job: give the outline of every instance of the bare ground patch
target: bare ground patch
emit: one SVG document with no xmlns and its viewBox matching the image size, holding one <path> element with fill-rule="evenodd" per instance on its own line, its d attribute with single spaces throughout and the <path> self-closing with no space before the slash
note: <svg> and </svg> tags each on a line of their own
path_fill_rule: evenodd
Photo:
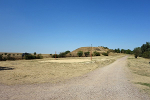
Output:
<svg viewBox="0 0 150 100">
<path fill-rule="evenodd" d="M 118 55 L 114 56 L 105 56 L 93 57 L 92 63 L 90 60 L 90 57 L 84 57 L 78 58 L 80 57 L 72 58 L 60 58 L 56 60 L 52 58 L 48 58 L 37 60 L 26 60 L 10 61 L 0 62 L 0 66 L 8 68 L 11 68 L 11 70 L 1 70 L 0 73 L 0 83 L 11 85 L 12 84 L 22 84 L 41 83 L 46 83 L 44 82 L 54 83 L 75 77 L 80 76 L 93 70 L 99 67 L 102 67 L 111 63 L 115 61 L 116 59 L 121 57 L 125 55 Z M 53 62 L 56 61 L 58 62 Z"/>
</svg>

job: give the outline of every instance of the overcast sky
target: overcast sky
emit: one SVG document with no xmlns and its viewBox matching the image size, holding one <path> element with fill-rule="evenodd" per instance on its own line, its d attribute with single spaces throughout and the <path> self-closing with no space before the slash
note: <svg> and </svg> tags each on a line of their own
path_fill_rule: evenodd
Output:
<svg viewBox="0 0 150 100">
<path fill-rule="evenodd" d="M 86 47 L 91 45 L 96 47 L 99 46 L 104 46 L 108 47 L 112 49 L 118 48 L 123 49 L 129 49 L 133 50 L 136 47 L 138 47 L 147 42 L 150 42 L 150 0 L 0 0 L 0 52 L 27 52 L 31 53 L 35 52 L 48 54 L 58 52 L 62 52 L 68 50 L 72 51 L 80 47 Z"/>
</svg>

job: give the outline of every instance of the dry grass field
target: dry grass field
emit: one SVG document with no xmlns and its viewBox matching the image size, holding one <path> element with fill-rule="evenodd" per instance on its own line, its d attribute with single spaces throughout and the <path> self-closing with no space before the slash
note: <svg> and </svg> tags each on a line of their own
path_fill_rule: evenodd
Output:
<svg viewBox="0 0 150 100">
<path fill-rule="evenodd" d="M 150 59 L 147 59 L 139 57 L 136 59 L 135 60 L 134 56 L 130 56 L 128 59 L 128 67 L 131 71 L 132 72 L 133 72 L 132 76 L 130 76 L 132 82 L 139 88 L 145 92 L 150 94 L 150 63 L 149 65 Z"/>
<path fill-rule="evenodd" d="M 5 84 L 11 85 L 16 84 L 28 84 L 43 83 L 47 82 L 54 83 L 75 77 L 80 76 L 93 70 L 99 67 L 102 67 L 109 64 L 113 62 L 117 59 L 126 55 L 120 54 L 115 54 L 117 55 L 109 56 L 103 56 L 93 57 L 92 63 L 90 60 L 90 57 L 75 57 L 61 58 L 57 58 L 55 61 L 55 58 L 48 58 L 32 60 L 25 60 L 7 61 L 1 61 L 0 64 L 0 83 Z"/>
</svg>

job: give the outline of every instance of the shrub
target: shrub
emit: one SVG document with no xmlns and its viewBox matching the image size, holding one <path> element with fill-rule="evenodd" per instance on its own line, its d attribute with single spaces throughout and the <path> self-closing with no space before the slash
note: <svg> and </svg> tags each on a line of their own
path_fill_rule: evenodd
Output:
<svg viewBox="0 0 150 100">
<path fill-rule="evenodd" d="M 7 53 L 4 54 L 7 55 Z"/>
<path fill-rule="evenodd" d="M 61 58 L 62 57 L 66 57 L 66 53 L 64 52 L 62 52 L 57 56 Z"/>
<path fill-rule="evenodd" d="M 52 55 L 51 53 L 50 56 Z"/>
<path fill-rule="evenodd" d="M 78 51 L 77 55 L 80 57 L 83 55 L 83 51 Z"/>
<path fill-rule="evenodd" d="M 3 55 L 1 53 L 0 57 L 0 61 L 4 60 L 3 59 Z"/>
<path fill-rule="evenodd" d="M 136 49 L 135 47 L 133 51 L 134 53 L 136 59 L 142 52 L 140 47 L 137 47 Z"/>
<path fill-rule="evenodd" d="M 102 55 L 107 56 L 108 56 L 108 53 L 102 53 Z"/>
<path fill-rule="evenodd" d="M 4 56 L 3 61 L 6 61 L 8 59 L 5 57 Z"/>
<path fill-rule="evenodd" d="M 65 55 L 66 54 L 70 53 L 69 49 L 68 51 L 65 51 Z"/>
<path fill-rule="evenodd" d="M 100 53 L 96 51 L 94 51 L 93 54 L 95 56 L 100 56 Z"/>
<path fill-rule="evenodd" d="M 110 49 L 107 47 L 102 47 L 105 49 Z"/>
<path fill-rule="evenodd" d="M 10 56 L 12 54 L 8 54 L 7 56 L 7 60 L 15 60 L 15 58 Z"/>
<path fill-rule="evenodd" d="M 36 55 L 36 52 L 34 52 L 34 55 Z"/>
<path fill-rule="evenodd" d="M 36 56 L 32 55 L 25 55 L 25 59 L 28 60 L 32 59 L 36 59 Z"/>
<path fill-rule="evenodd" d="M 150 51 L 147 51 L 143 53 L 142 57 L 146 58 L 150 58 Z"/>
<path fill-rule="evenodd" d="M 36 57 L 36 59 L 43 59 L 43 56 L 40 54 L 39 53 Z"/>
<path fill-rule="evenodd" d="M 90 52 L 84 52 L 84 53 L 86 57 L 89 56 Z"/>
<path fill-rule="evenodd" d="M 58 58 L 58 54 L 54 54 L 53 53 L 52 58 L 55 58 L 56 55 L 56 58 Z"/>
</svg>

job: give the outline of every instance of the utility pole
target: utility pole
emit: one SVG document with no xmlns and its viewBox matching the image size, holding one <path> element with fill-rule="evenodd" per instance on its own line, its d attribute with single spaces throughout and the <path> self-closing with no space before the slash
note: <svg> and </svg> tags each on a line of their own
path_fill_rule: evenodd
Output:
<svg viewBox="0 0 150 100">
<path fill-rule="evenodd" d="M 91 62 L 92 60 L 92 43 L 91 45 Z"/>
<path fill-rule="evenodd" d="M 56 50 L 55 52 L 55 61 L 56 59 Z"/>
</svg>

